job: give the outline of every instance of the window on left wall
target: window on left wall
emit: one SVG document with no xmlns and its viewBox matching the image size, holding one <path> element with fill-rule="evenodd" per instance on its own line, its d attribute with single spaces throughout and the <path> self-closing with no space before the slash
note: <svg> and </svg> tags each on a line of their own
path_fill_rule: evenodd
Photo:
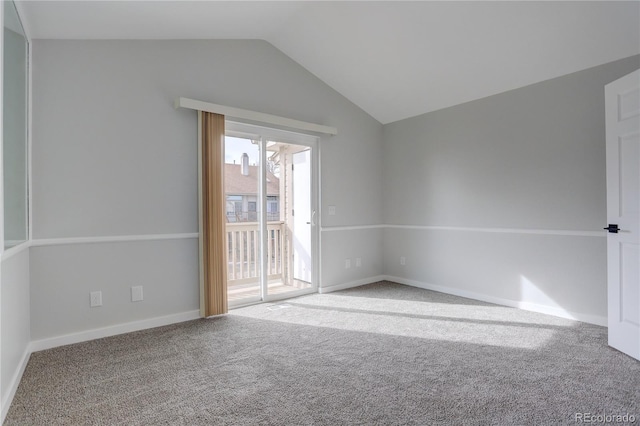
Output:
<svg viewBox="0 0 640 426">
<path fill-rule="evenodd" d="M 28 239 L 28 146 L 27 142 L 28 120 L 28 43 L 27 38 L 15 5 L 13 1 L 6 1 L 4 5 L 3 74 L 3 158 L 4 227 L 4 249 L 18 245 Z"/>
</svg>

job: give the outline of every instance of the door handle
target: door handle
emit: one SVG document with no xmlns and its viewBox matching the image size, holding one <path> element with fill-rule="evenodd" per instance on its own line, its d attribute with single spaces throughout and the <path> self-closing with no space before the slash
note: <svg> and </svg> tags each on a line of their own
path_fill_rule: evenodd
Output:
<svg viewBox="0 0 640 426">
<path fill-rule="evenodd" d="M 316 212 L 317 211 L 313 210 L 311 218 L 311 222 L 312 226 L 315 226 L 316 225 L 315 218 Z"/>
<path fill-rule="evenodd" d="M 606 230 L 610 233 L 617 233 L 619 232 L 619 228 L 617 224 L 609 224 L 608 227 L 602 228 L 605 230 Z"/>
</svg>

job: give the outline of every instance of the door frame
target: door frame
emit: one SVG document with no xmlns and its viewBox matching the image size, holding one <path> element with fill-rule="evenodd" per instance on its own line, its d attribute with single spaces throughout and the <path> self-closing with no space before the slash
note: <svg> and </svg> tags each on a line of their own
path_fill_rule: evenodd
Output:
<svg viewBox="0 0 640 426">
<path fill-rule="evenodd" d="M 260 149 L 260 176 L 259 183 L 260 235 L 267 235 L 267 207 L 265 170 L 267 150 L 265 149 L 268 141 L 275 139 L 279 142 L 293 144 L 311 148 L 311 206 L 312 216 L 311 223 L 311 258 L 312 264 L 311 287 L 294 291 L 272 295 L 268 295 L 268 277 L 266 271 L 267 238 L 261 238 L 261 251 L 260 256 L 261 262 L 260 287 L 262 296 L 243 300 L 238 303 L 229 303 L 229 308 L 236 308 L 264 302 L 270 302 L 317 292 L 319 287 L 320 269 L 320 179 L 320 167 L 319 136 L 289 131 L 240 122 L 228 118 L 225 122 L 225 135 L 250 139 L 258 141 Z"/>
</svg>

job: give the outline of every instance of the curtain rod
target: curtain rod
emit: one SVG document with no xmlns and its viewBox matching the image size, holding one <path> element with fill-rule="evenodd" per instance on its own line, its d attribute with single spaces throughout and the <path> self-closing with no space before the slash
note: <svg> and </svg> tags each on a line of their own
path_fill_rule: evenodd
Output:
<svg viewBox="0 0 640 426">
<path fill-rule="evenodd" d="M 307 131 L 331 135 L 337 135 L 337 129 L 333 127 L 316 124 L 254 111 L 240 109 L 182 97 L 177 97 L 174 103 L 175 108 L 183 108 L 209 112 L 223 115 L 227 117 L 246 120 L 280 126 L 286 127 L 292 129 Z"/>
</svg>

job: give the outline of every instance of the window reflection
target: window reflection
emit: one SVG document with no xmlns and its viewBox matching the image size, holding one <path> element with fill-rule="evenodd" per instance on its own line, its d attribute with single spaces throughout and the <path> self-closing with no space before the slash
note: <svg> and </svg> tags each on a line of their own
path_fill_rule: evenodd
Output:
<svg viewBox="0 0 640 426">
<path fill-rule="evenodd" d="M 12 1 L 6 1 L 5 6 L 4 22 L 3 75 L 3 154 L 4 210 L 4 243 L 5 249 L 17 245 L 27 239 L 28 216 L 27 197 L 27 60 L 28 43 L 15 6 Z"/>
</svg>

